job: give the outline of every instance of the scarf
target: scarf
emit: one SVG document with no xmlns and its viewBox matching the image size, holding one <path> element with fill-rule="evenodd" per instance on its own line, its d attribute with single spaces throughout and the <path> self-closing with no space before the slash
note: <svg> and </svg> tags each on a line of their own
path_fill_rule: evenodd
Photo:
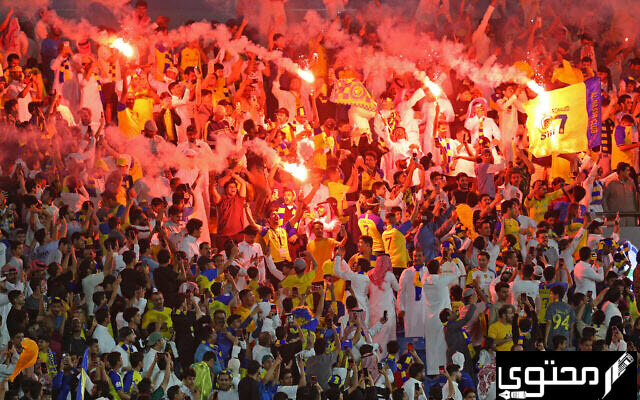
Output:
<svg viewBox="0 0 640 400">
<path fill-rule="evenodd" d="M 450 173 L 451 165 L 453 161 L 453 147 L 451 143 L 451 139 L 447 138 L 442 139 L 442 138 L 437 137 L 440 144 L 440 151 L 444 169 L 447 174 Z"/>
<path fill-rule="evenodd" d="M 397 368 L 400 373 L 401 378 L 403 383 L 407 381 L 409 378 L 408 369 L 409 371 L 409 367 L 413 362 L 413 357 L 407 354 L 404 358 L 402 362 L 397 363 Z"/>
<path fill-rule="evenodd" d="M 215 345 L 203 340 L 201 343 L 202 344 L 210 348 L 216 355 L 219 361 L 220 360 L 222 359 L 222 353 L 218 345 Z"/>
<path fill-rule="evenodd" d="M 472 342 L 471 341 L 469 333 L 463 328 L 461 328 L 461 331 L 467 345 L 471 358 L 474 358 L 476 353 Z"/>
<path fill-rule="evenodd" d="M 592 187 L 591 194 L 592 199 L 591 202 L 592 205 L 602 205 L 603 193 L 604 190 L 602 182 L 599 180 L 595 180 Z"/>
<path fill-rule="evenodd" d="M 367 273 L 369 277 L 371 283 L 377 286 L 381 289 L 384 282 L 385 278 L 387 272 L 391 272 L 393 269 L 391 264 L 391 260 L 389 256 L 377 256 L 375 267 Z"/>
<path fill-rule="evenodd" d="M 464 339 L 467 345 L 467 347 L 469 351 L 470 356 L 472 359 L 475 355 L 475 349 L 472 342 L 471 341 L 469 333 L 463 328 L 461 328 L 461 332 Z M 446 321 L 442 323 L 444 329 L 448 326 L 448 321 Z"/>
<path fill-rule="evenodd" d="M 94 72 L 90 75 L 93 76 L 95 78 L 98 88 L 102 104 L 104 104 L 103 90 L 101 81 L 99 76 Z"/>
<path fill-rule="evenodd" d="M 57 365 L 56 361 L 55 354 L 51 349 L 48 349 L 46 364 L 47 366 L 47 371 L 50 377 L 53 378 L 57 373 Z"/>
<path fill-rule="evenodd" d="M 117 71 L 117 67 L 115 63 L 109 62 L 108 63 L 108 74 L 110 79 L 114 81 L 116 80 Z"/>
<path fill-rule="evenodd" d="M 58 79 L 59 83 L 63 84 L 68 81 L 71 80 L 71 66 L 70 57 L 66 57 L 66 58 L 62 60 L 58 74 Z"/>
<path fill-rule="evenodd" d="M 130 346 L 123 343 L 125 342 L 120 342 L 120 347 L 127 352 L 127 354 L 131 355 L 132 347 L 133 346 Z"/>
<path fill-rule="evenodd" d="M 419 301 L 421 300 L 422 290 L 422 285 L 419 270 L 423 267 L 422 265 L 418 266 L 413 265 L 413 267 L 415 271 L 414 281 L 413 281 L 415 293 L 415 301 Z"/>
</svg>

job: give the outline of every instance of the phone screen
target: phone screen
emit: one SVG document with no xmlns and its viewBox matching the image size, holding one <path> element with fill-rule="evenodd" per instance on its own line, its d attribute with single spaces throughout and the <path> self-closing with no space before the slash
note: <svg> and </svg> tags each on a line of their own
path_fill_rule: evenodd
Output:
<svg viewBox="0 0 640 400">
<path fill-rule="evenodd" d="M 409 342 L 407 345 L 407 350 L 410 351 L 414 350 L 414 346 L 412 342 Z"/>
<path fill-rule="evenodd" d="M 444 375 L 445 371 L 445 370 L 444 366 L 440 366 L 439 369 L 440 374 L 443 375 Z"/>
</svg>

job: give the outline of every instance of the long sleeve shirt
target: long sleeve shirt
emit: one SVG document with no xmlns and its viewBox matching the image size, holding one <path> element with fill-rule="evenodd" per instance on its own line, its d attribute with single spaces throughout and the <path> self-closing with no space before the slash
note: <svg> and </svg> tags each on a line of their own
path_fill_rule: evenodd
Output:
<svg viewBox="0 0 640 400">
<path fill-rule="evenodd" d="M 604 272 L 602 268 L 594 269 L 591 264 L 584 261 L 579 261 L 575 266 L 574 271 L 575 293 L 581 293 L 587 295 L 587 292 L 591 291 L 594 296 L 596 295 L 596 282 L 602 282 L 604 279 Z"/>
</svg>

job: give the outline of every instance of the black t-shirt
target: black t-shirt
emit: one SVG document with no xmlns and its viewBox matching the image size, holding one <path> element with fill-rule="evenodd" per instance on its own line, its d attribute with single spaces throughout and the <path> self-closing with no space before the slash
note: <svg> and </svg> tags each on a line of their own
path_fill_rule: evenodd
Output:
<svg viewBox="0 0 640 400">
<path fill-rule="evenodd" d="M 238 396 L 239 400 L 260 400 L 260 392 L 258 384 L 256 380 L 251 377 L 247 376 L 240 381 L 238 387 Z"/>
<path fill-rule="evenodd" d="M 155 285 L 164 297 L 166 306 L 173 308 L 177 306 L 175 303 L 180 283 L 178 280 L 179 274 L 171 268 L 166 266 L 160 266 L 153 272 Z"/>
<path fill-rule="evenodd" d="M 139 285 L 144 286 L 145 282 L 140 272 L 134 269 L 130 268 L 124 268 L 120 273 L 122 280 L 120 284 L 120 288 L 122 293 L 124 297 L 130 299 L 134 297 L 135 293 L 136 286 Z"/>
<path fill-rule="evenodd" d="M 456 189 L 452 192 L 457 204 L 466 204 L 471 207 L 475 207 L 478 202 L 478 196 L 475 192 L 471 191 L 464 191 Z"/>
</svg>

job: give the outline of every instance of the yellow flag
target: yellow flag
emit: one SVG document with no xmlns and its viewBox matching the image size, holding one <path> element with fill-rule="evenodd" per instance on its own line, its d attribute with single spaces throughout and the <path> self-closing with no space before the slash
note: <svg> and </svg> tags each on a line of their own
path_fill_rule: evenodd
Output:
<svg viewBox="0 0 640 400">
<path fill-rule="evenodd" d="M 600 145 L 601 137 L 601 113 L 600 82 L 598 78 L 592 78 L 584 82 L 544 93 L 524 104 L 528 117 L 526 126 L 529 134 L 529 150 L 536 157 L 581 152 Z"/>
</svg>

